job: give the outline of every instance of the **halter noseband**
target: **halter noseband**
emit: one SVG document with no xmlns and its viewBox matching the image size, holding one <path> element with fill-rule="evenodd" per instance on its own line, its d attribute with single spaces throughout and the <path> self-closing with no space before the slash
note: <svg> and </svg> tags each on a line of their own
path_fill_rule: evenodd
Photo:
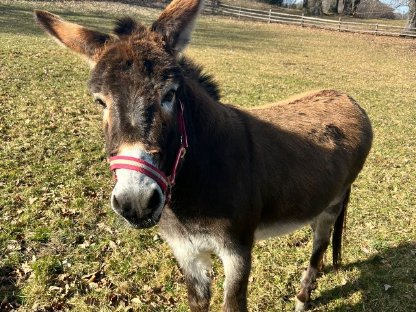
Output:
<svg viewBox="0 0 416 312">
<path fill-rule="evenodd" d="M 180 146 L 176 156 L 170 176 L 166 177 L 165 173 L 153 165 L 141 159 L 128 156 L 118 156 L 110 157 L 110 170 L 115 172 L 116 169 L 127 169 L 139 172 L 149 177 L 157 183 L 166 197 L 165 204 L 166 205 L 170 202 L 172 189 L 176 182 L 176 176 L 181 162 L 185 156 L 188 145 L 188 141 L 184 117 L 184 107 L 181 101 L 179 101 L 179 111 L 177 115 L 177 119 L 180 136 Z"/>
</svg>

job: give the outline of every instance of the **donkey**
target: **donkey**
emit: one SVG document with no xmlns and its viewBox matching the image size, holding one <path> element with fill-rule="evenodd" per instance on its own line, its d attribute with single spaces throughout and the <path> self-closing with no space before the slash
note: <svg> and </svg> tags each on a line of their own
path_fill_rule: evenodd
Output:
<svg viewBox="0 0 416 312">
<path fill-rule="evenodd" d="M 104 133 L 111 168 L 117 179 L 111 197 L 111 208 L 135 228 L 146 228 L 158 224 L 162 236 L 170 246 L 183 272 L 187 287 L 190 311 L 209 311 L 211 255 L 216 254 L 223 263 L 225 275 L 223 311 L 247 311 L 247 288 L 251 265 L 251 252 L 255 240 L 287 233 L 310 223 L 313 230 L 313 248 L 309 265 L 302 278 L 300 290 L 296 297 L 296 311 L 303 311 L 311 295 L 312 287 L 333 232 L 333 262 L 336 267 L 340 258 L 342 232 L 351 186 L 364 164 L 372 143 L 372 131 L 369 119 L 363 109 L 348 95 L 332 90 L 318 91 L 284 102 L 252 109 L 243 109 L 220 102 L 219 90 L 211 76 L 204 74 L 203 70 L 181 54 L 189 41 L 197 17 L 203 6 L 202 0 L 173 0 L 149 28 L 128 17 L 118 20 L 112 34 L 106 34 L 71 23 L 45 11 L 35 11 L 37 21 L 44 30 L 65 46 L 85 57 L 92 67 L 89 87 L 98 104 L 103 107 Z"/>
</svg>

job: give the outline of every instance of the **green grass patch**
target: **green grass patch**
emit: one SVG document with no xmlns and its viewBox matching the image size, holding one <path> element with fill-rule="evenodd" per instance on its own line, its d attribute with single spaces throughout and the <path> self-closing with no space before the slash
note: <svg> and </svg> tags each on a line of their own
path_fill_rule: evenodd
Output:
<svg viewBox="0 0 416 312">
<path fill-rule="evenodd" d="M 111 211 L 108 200 L 112 186 L 112 178 L 107 166 L 101 130 L 101 112 L 87 92 L 88 67 L 76 56 L 58 46 L 33 23 L 32 9 L 48 9 L 72 21 L 106 31 L 111 28 L 113 19 L 128 14 L 147 24 L 159 13 L 155 10 L 126 4 L 79 2 L 0 1 L 0 162 L 0 310 L 40 311 L 45 310 L 100 311 L 187 311 L 186 292 L 182 276 L 169 249 L 157 235 L 157 228 L 138 231 L 130 229 Z M 416 41 L 397 38 L 386 38 L 232 20 L 224 17 L 204 16 L 199 20 L 192 44 L 186 53 L 213 74 L 221 86 L 224 102 L 245 106 L 252 106 L 280 100 L 311 89 L 332 88 L 345 91 L 358 100 L 367 111 L 373 123 L 375 135 L 374 145 L 365 168 L 354 185 L 348 216 L 342 269 L 335 273 L 328 267 L 319 279 L 311 311 L 416 311 L 416 195 L 415 162 L 416 142 L 415 77 Z M 286 236 L 257 243 L 254 250 L 249 296 L 250 311 L 291 311 L 302 271 L 307 265 L 311 249 L 310 230 L 306 228 Z M 219 262 L 215 260 L 212 311 L 217 311 L 221 308 L 223 273 Z"/>
</svg>

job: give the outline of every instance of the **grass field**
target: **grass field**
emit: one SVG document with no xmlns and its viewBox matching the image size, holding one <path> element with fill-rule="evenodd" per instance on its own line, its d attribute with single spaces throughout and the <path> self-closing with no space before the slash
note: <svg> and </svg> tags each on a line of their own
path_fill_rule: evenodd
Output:
<svg viewBox="0 0 416 312">
<path fill-rule="evenodd" d="M 139 231 L 130 229 L 114 215 L 109 206 L 112 179 L 106 162 L 101 131 L 101 112 L 87 91 L 88 68 L 78 57 L 56 45 L 35 26 L 31 13 L 34 8 L 48 9 L 73 21 L 104 30 L 111 29 L 112 19 L 128 13 L 148 24 L 158 11 L 119 4 L 24 2 L 0 0 L 0 189 L 0 310 L 37 311 L 188 311 L 183 278 L 168 247 L 157 235 L 157 228 Z M 206 15 L 200 19 L 191 46 L 186 53 L 213 74 L 221 85 L 224 102 L 250 106 L 276 101 L 310 89 L 333 88 L 347 92 L 358 100 L 367 111 L 373 123 L 375 135 L 374 146 L 363 171 L 354 185 L 348 216 L 342 269 L 333 273 L 329 265 L 320 278 L 313 296 L 312 311 L 416 311 L 416 109 L 416 41 L 396 38 L 384 38 L 238 21 Z M 311 249 L 310 230 L 306 228 L 287 236 L 259 242 L 255 247 L 249 294 L 250 311 L 292 311 L 301 273 L 307 264 Z M 214 293 L 212 311 L 220 311 L 223 275 L 219 262 L 215 261 Z"/>
</svg>

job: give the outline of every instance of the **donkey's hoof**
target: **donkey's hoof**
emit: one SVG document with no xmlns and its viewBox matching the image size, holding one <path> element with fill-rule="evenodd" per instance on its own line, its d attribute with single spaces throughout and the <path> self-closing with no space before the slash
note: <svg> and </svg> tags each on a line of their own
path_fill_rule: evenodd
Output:
<svg viewBox="0 0 416 312">
<path fill-rule="evenodd" d="M 295 312 L 302 312 L 306 310 L 306 304 L 307 306 L 306 302 L 303 302 L 296 297 L 295 298 Z"/>
</svg>

